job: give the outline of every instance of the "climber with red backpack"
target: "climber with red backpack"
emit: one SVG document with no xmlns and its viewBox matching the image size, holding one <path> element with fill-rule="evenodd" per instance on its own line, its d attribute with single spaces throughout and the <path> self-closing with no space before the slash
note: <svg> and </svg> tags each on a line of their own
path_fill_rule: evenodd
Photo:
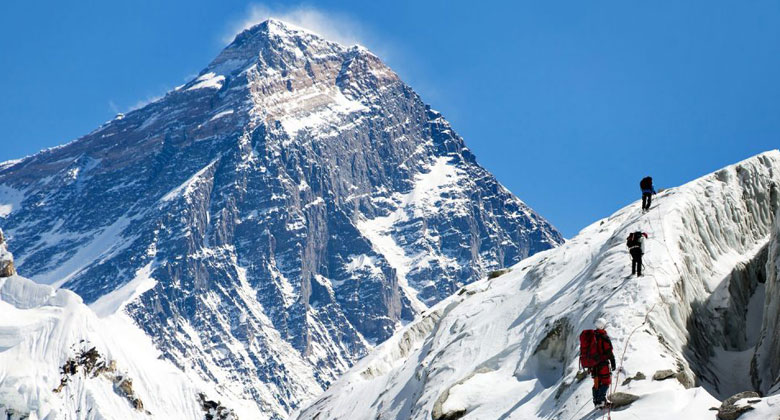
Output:
<svg viewBox="0 0 780 420">
<path fill-rule="evenodd" d="M 632 261 L 632 275 L 636 274 L 638 277 L 642 276 L 642 270 L 643 266 L 642 259 L 644 252 L 644 239 L 648 238 L 648 234 L 640 231 L 629 233 L 626 244 L 629 250 Z"/>
<path fill-rule="evenodd" d="M 652 195 L 656 194 L 653 184 L 652 177 L 646 175 L 640 182 L 640 188 L 642 192 L 642 208 L 643 212 L 648 211 L 650 207 L 652 199 Z"/>
<path fill-rule="evenodd" d="M 595 330 L 583 330 L 580 335 L 580 365 L 589 371 L 594 381 L 592 392 L 593 398 L 593 402 L 596 408 L 604 408 L 610 405 L 606 398 L 607 392 L 611 383 L 611 372 L 615 370 L 616 364 L 611 341 L 605 329 L 607 323 L 604 318 L 599 318 L 594 322 Z"/>
</svg>

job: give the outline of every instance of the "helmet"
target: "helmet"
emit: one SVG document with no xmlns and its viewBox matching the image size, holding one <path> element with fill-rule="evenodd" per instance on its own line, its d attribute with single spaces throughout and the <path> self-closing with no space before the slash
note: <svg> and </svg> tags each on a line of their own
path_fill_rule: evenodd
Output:
<svg viewBox="0 0 780 420">
<path fill-rule="evenodd" d="M 594 326 L 598 329 L 603 329 L 606 327 L 607 323 L 606 319 L 602 318 L 598 318 L 594 323 Z"/>
</svg>

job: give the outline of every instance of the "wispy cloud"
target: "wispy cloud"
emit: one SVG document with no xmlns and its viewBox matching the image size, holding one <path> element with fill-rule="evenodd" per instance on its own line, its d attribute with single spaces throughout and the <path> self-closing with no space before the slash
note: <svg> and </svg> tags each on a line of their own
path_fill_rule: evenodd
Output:
<svg viewBox="0 0 780 420">
<path fill-rule="evenodd" d="M 123 106 L 118 104 L 113 100 L 108 100 L 108 106 L 112 113 L 116 114 L 123 113 L 127 113 L 143 107 L 151 103 L 163 98 L 167 92 L 172 89 L 167 88 L 163 88 L 164 92 L 159 94 L 148 94 L 143 98 L 136 101 L 133 105 L 129 106 Z"/>
<path fill-rule="evenodd" d="M 121 112 L 119 107 L 113 100 L 109 100 L 108 103 L 109 108 L 113 113 L 117 114 Z"/>
<path fill-rule="evenodd" d="M 365 42 L 367 37 L 366 32 L 361 25 L 347 15 L 320 10 L 309 6 L 281 7 L 271 7 L 261 4 L 251 4 L 248 9 L 246 18 L 231 25 L 222 40 L 226 44 L 232 41 L 238 33 L 270 18 L 274 18 L 308 30 L 317 34 L 326 39 L 346 45 L 360 44 L 366 46 Z"/>
<path fill-rule="evenodd" d="M 130 111 L 138 109 L 143 107 L 164 97 L 165 93 L 161 94 L 149 95 L 145 98 L 137 101 L 135 104 L 130 107 Z M 166 93 L 171 90 L 170 88 L 165 90 Z"/>
</svg>

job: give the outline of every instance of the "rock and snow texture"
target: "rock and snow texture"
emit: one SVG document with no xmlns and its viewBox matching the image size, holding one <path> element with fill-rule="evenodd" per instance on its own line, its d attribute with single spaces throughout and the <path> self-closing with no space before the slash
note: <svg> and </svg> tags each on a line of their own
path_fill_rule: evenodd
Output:
<svg viewBox="0 0 780 420">
<path fill-rule="evenodd" d="M 160 354 L 149 337 L 123 313 L 100 319 L 74 292 L 36 283 L 17 275 L 0 279 L 0 393 L 0 417 L 12 419 L 192 419 L 205 419 L 205 413 L 199 395 L 206 395 L 213 399 L 219 399 L 218 391 L 203 381 L 194 381 L 168 361 L 157 358 Z M 260 415 L 253 401 L 235 402 L 235 412 L 248 418 L 256 418 Z"/>
<path fill-rule="evenodd" d="M 8 251 L 3 232 L 0 229 L 0 277 L 7 277 L 11 276 L 15 274 L 15 270 L 14 266 L 13 255 Z"/>
<path fill-rule="evenodd" d="M 757 390 L 765 394 L 780 393 L 780 210 L 778 208 L 771 242 L 768 246 L 768 260 L 766 268 L 765 303 L 760 337 L 752 367 L 753 384 Z"/>
<path fill-rule="evenodd" d="M 327 391 L 293 418 L 306 419 L 536 419 L 599 419 L 604 413 L 591 413 L 591 379 L 576 380 L 579 331 L 592 327 L 595 318 L 606 317 L 620 367 L 617 391 L 638 396 L 638 400 L 611 413 L 612 419 L 714 419 L 714 410 L 735 389 L 751 391 L 751 360 L 761 332 L 762 309 L 767 329 L 777 317 L 776 283 L 766 284 L 769 305 L 763 305 L 766 251 L 773 230 L 771 254 L 777 254 L 777 225 L 773 226 L 780 183 L 780 152 L 773 150 L 658 195 L 651 210 L 643 215 L 637 202 L 594 224 L 558 248 L 542 252 L 515 265 L 510 272 L 497 278 L 473 283 L 430 309 L 422 320 L 408 325 L 359 362 Z M 649 233 L 644 261 L 646 273 L 642 278 L 630 277 L 630 260 L 625 245 L 627 234 L 639 230 Z M 776 418 L 780 413 L 776 396 L 760 400 L 743 418 Z M 777 335 L 777 328 L 764 332 L 766 348 L 756 354 L 777 354 L 776 344 L 766 344 Z M 767 355 L 760 364 L 778 360 Z"/>
<path fill-rule="evenodd" d="M 385 340 L 420 311 L 497 268 L 507 266 L 564 242 L 558 232 L 482 169 L 449 124 L 375 56 L 361 47 L 345 47 L 271 19 L 242 33 L 194 79 L 155 102 L 109 122 L 80 139 L 24 159 L 0 165 L 0 225 L 10 238 L 19 271 L 33 280 L 73 290 L 102 317 L 124 312 L 151 338 L 164 357 L 193 377 L 219 384 L 221 395 L 253 400 L 267 417 L 279 418 L 318 393 L 374 345 Z"/>
</svg>

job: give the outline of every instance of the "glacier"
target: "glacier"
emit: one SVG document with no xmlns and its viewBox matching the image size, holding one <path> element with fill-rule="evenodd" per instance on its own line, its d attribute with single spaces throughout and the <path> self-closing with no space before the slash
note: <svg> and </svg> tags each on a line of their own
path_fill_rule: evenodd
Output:
<svg viewBox="0 0 780 420">
<path fill-rule="evenodd" d="M 736 392 L 757 390 L 767 397 L 739 399 L 734 407 L 751 406 L 739 419 L 769 419 L 780 415 L 778 388 L 778 276 L 780 229 L 778 188 L 780 184 L 780 153 L 775 149 L 675 188 L 659 193 L 650 212 L 643 214 L 637 201 L 586 228 L 562 246 L 539 253 L 514 265 L 506 274 L 470 284 L 426 311 L 421 319 L 410 324 L 375 349 L 309 405 L 292 416 L 296 419 L 587 419 L 713 419 L 725 398 Z M 600 317 L 606 318 L 619 367 L 610 389 L 640 397 L 630 405 L 607 412 L 592 411 L 590 378 L 579 377 L 577 335 Z M 638 230 L 647 232 L 644 277 L 630 277 L 630 258 L 624 244 L 629 233 Z"/>
</svg>

